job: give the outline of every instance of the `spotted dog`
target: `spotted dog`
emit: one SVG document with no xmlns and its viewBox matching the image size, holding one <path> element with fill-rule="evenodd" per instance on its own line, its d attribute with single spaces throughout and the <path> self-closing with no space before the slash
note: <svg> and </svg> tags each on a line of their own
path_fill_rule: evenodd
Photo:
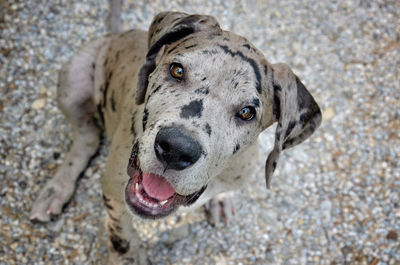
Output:
<svg viewBox="0 0 400 265">
<path fill-rule="evenodd" d="M 33 205 L 31 213 L 31 220 L 48 221 L 54 215 L 60 214 L 63 206 L 72 196 L 77 179 L 98 147 L 101 130 L 96 121 L 96 116 L 100 117 L 110 142 L 109 155 L 105 173 L 101 180 L 107 217 L 110 263 L 139 262 L 140 242 L 138 234 L 131 225 L 133 214 L 145 219 L 154 219 L 167 216 L 179 209 L 191 209 L 208 202 L 223 199 L 221 194 L 241 188 L 255 169 L 257 150 L 257 135 L 277 121 L 275 144 L 265 164 L 266 183 L 268 187 L 281 152 L 304 141 L 316 130 L 321 121 L 321 112 L 316 102 L 297 76 L 284 64 L 270 64 L 259 51 L 245 38 L 221 29 L 214 17 L 200 15 L 190 15 L 178 12 L 162 12 L 155 17 L 148 32 L 136 30 L 104 36 L 86 45 L 63 67 L 59 74 L 58 102 L 72 128 L 73 134 L 73 143 L 64 161 L 53 178 L 46 184 Z M 214 210 L 214 214 L 218 215 L 221 209 Z M 220 203 L 211 203 L 216 207 L 220 207 Z"/>
</svg>

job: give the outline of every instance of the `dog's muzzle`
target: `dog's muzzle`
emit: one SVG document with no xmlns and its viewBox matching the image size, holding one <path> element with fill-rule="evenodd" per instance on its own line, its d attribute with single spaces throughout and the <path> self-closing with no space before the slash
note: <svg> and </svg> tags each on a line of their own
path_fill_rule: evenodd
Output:
<svg viewBox="0 0 400 265">
<path fill-rule="evenodd" d="M 143 172 L 140 167 L 140 162 L 138 158 L 138 143 L 134 143 L 128 165 L 127 172 L 130 178 L 125 190 L 125 200 L 132 212 L 144 218 L 149 218 L 154 219 L 163 217 L 168 215 L 177 209 L 181 205 L 188 206 L 195 202 L 205 190 L 207 186 L 204 186 L 196 192 L 190 195 L 184 196 L 178 194 L 170 183 L 161 175 Z"/>
</svg>

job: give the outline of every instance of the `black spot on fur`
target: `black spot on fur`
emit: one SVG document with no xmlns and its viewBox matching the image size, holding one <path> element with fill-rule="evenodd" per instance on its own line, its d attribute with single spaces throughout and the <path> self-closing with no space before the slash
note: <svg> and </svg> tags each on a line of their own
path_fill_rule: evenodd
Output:
<svg viewBox="0 0 400 265">
<path fill-rule="evenodd" d="M 104 124 L 104 115 L 103 110 L 100 103 L 99 105 L 98 103 L 97 108 L 97 110 L 99 115 L 101 124 Z"/>
<path fill-rule="evenodd" d="M 275 171 L 277 164 L 277 162 L 275 160 L 273 163 L 273 168 Z"/>
<path fill-rule="evenodd" d="M 152 94 L 157 93 L 161 87 L 161 85 L 157 86 L 152 92 Z"/>
<path fill-rule="evenodd" d="M 205 132 L 210 136 L 211 136 L 211 133 L 212 131 L 210 126 L 207 122 L 204 127 Z"/>
<path fill-rule="evenodd" d="M 258 93 L 261 93 L 262 91 L 261 76 L 258 65 L 254 59 L 247 57 L 240 51 L 233 52 L 228 46 L 222 45 L 217 45 L 222 49 L 223 49 L 225 53 L 229 54 L 233 57 L 237 55 L 238 56 L 251 65 L 254 71 L 257 81 L 256 88 Z"/>
<path fill-rule="evenodd" d="M 204 77 L 200 80 L 203 81 L 204 81 L 208 78 L 206 77 Z"/>
<path fill-rule="evenodd" d="M 112 94 L 110 100 L 111 108 L 114 113 L 116 110 L 116 104 L 114 96 L 115 96 L 114 90 L 113 89 Z"/>
<path fill-rule="evenodd" d="M 110 203 L 111 200 L 107 197 L 104 195 L 103 194 L 103 199 L 105 207 L 109 209 L 109 210 L 113 210 L 113 208 L 111 204 Z"/>
<path fill-rule="evenodd" d="M 289 121 L 288 128 L 286 130 L 285 134 L 285 138 L 287 138 L 290 134 L 295 126 L 296 126 L 296 122 L 295 121 L 291 121 L 290 123 Z"/>
<path fill-rule="evenodd" d="M 121 238 L 117 235 L 115 234 L 111 234 L 110 236 L 110 240 L 115 251 L 119 252 L 120 254 L 124 254 L 128 252 L 129 248 L 129 242 L 126 240 Z"/>
<path fill-rule="evenodd" d="M 201 117 L 203 109 L 203 100 L 196 100 L 192 101 L 188 104 L 182 107 L 180 114 L 180 117 L 183 118 L 188 119 L 194 117 Z"/>
<path fill-rule="evenodd" d="M 105 207 L 109 209 L 109 210 L 113 210 L 113 207 L 109 204 L 105 203 Z"/>
<path fill-rule="evenodd" d="M 147 102 L 153 95 L 154 94 L 158 92 L 162 86 L 161 85 L 157 86 L 154 90 L 152 90 L 147 99 Z M 170 77 L 166 78 L 169 82 L 169 78 Z M 152 85 L 155 86 L 155 84 Z M 165 81 L 167 80 L 163 80 Z"/>
<path fill-rule="evenodd" d="M 135 127 L 135 123 L 136 113 L 135 111 L 132 115 L 131 120 L 131 126 L 130 131 L 133 136 L 137 135 L 136 134 Z"/>
<path fill-rule="evenodd" d="M 94 70 L 96 66 L 95 63 L 92 63 L 92 69 Z"/>
<path fill-rule="evenodd" d="M 211 32 L 207 37 L 208 40 L 215 40 L 215 38 L 222 35 L 223 34 L 219 31 L 213 31 L 215 32 Z M 218 23 L 213 26 L 215 27 L 219 27 L 219 24 Z"/>
<path fill-rule="evenodd" d="M 273 86 L 274 92 L 279 91 L 283 90 L 282 89 L 280 85 L 275 83 L 274 81 Z"/>
<path fill-rule="evenodd" d="M 110 225 L 107 226 L 109 233 L 113 234 L 114 232 L 115 234 L 115 229 Z"/>
<path fill-rule="evenodd" d="M 268 73 L 268 66 L 266 65 L 264 65 L 264 74 L 267 75 Z"/>
<path fill-rule="evenodd" d="M 147 109 L 145 108 L 144 110 L 142 123 L 143 129 L 143 131 L 145 131 L 147 123 L 148 115 L 149 114 Z"/>
<path fill-rule="evenodd" d="M 195 44 L 194 44 L 186 47 L 184 48 L 187 49 L 193 48 L 199 45 Z"/>
<path fill-rule="evenodd" d="M 260 105 L 260 100 L 258 98 L 254 98 L 252 101 L 253 105 L 257 107 L 261 106 Z"/>
<path fill-rule="evenodd" d="M 302 83 L 296 75 L 297 94 L 298 97 L 297 97 L 299 109 L 300 111 L 305 109 L 309 109 L 310 115 L 313 116 L 314 114 L 319 112 L 319 108 L 315 101 L 311 95 L 306 89 L 304 85 Z"/>
<path fill-rule="evenodd" d="M 250 50 L 250 48 L 251 48 L 249 44 L 246 44 L 242 45 L 242 46 Z"/>
<path fill-rule="evenodd" d="M 166 15 L 167 13 L 164 14 L 159 16 L 155 22 L 153 23 L 158 24 L 166 17 Z"/>
<path fill-rule="evenodd" d="M 68 165 L 71 166 L 74 164 L 71 162 L 69 162 Z"/>
<path fill-rule="evenodd" d="M 239 176 L 237 176 L 233 179 L 235 180 L 239 180 L 241 178 L 240 174 Z"/>
<path fill-rule="evenodd" d="M 236 144 L 235 148 L 234 146 L 233 154 L 235 154 L 240 148 L 240 144 Z"/>
<path fill-rule="evenodd" d="M 279 131 L 275 133 L 277 134 L 275 136 L 277 140 L 279 140 L 281 136 L 281 132 Z"/>
<path fill-rule="evenodd" d="M 110 80 L 112 77 L 113 73 L 114 72 L 110 71 L 107 76 L 106 78 L 103 94 L 103 107 L 106 108 L 106 104 L 107 100 L 106 101 L 108 88 L 109 86 Z"/>
<path fill-rule="evenodd" d="M 51 187 L 47 189 L 47 192 L 45 197 L 48 198 L 49 198 L 55 193 L 55 189 L 52 187 Z"/>
<path fill-rule="evenodd" d="M 195 90 L 196 95 L 197 94 L 202 94 L 206 95 L 209 94 L 209 89 L 206 87 L 202 87 Z"/>
<path fill-rule="evenodd" d="M 273 113 L 277 121 L 278 120 L 280 119 L 280 100 L 276 92 L 275 91 L 273 98 L 274 103 L 273 108 Z"/>
<path fill-rule="evenodd" d="M 171 53 L 179 47 L 179 45 L 176 45 L 176 46 L 172 48 L 169 50 L 168 50 L 167 54 L 170 54 Z"/>
<path fill-rule="evenodd" d="M 189 35 L 195 32 L 195 29 L 192 27 L 183 27 L 177 30 L 171 31 L 165 34 L 156 42 L 153 45 L 149 50 L 146 56 L 147 60 L 151 60 L 161 48 L 163 45 L 167 45 L 172 43 Z"/>
<path fill-rule="evenodd" d="M 154 35 L 159 33 L 160 31 L 161 33 L 162 27 L 160 27 L 158 28 L 154 31 Z M 152 35 L 153 35 L 153 34 L 152 33 Z"/>
<path fill-rule="evenodd" d="M 113 221 L 115 222 L 119 222 L 119 219 L 118 219 L 110 214 L 110 212 L 107 212 L 107 216 Z"/>
<path fill-rule="evenodd" d="M 202 50 L 201 53 L 205 55 L 214 55 L 219 53 L 219 51 L 214 49 L 212 50 Z"/>
<path fill-rule="evenodd" d="M 287 140 L 283 143 L 282 148 L 282 150 L 284 150 L 289 147 L 292 146 L 295 139 L 290 139 L 288 140 Z"/>
<path fill-rule="evenodd" d="M 196 22 L 199 18 L 199 16 L 197 15 L 190 15 L 188 16 L 187 16 L 183 18 L 178 22 L 173 26 L 175 27 L 180 26 L 182 25 L 186 25 L 184 26 L 190 25 Z"/>
<path fill-rule="evenodd" d="M 181 47 L 187 42 L 193 39 L 194 37 L 187 36 L 187 37 L 180 41 L 179 44 L 178 44 L 170 49 L 171 50 L 168 50 L 167 54 L 170 54 L 177 49 Z M 185 47 L 187 48 L 191 48 L 191 46 L 187 46 L 189 47 Z M 197 46 L 197 44 L 194 45 Z"/>
<path fill-rule="evenodd" d="M 301 125 L 305 125 L 306 124 L 311 120 L 312 116 L 310 112 L 305 112 L 307 113 L 303 113 L 300 117 L 299 119 L 301 124 Z"/>
</svg>

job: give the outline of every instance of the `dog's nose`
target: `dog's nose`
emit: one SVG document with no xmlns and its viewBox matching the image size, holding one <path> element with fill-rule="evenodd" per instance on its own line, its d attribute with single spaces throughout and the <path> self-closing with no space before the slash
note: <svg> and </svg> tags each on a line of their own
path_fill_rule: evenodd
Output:
<svg viewBox="0 0 400 265">
<path fill-rule="evenodd" d="M 189 136 L 186 132 L 181 129 L 174 127 L 165 127 L 160 129 L 156 137 L 154 146 L 156 155 L 159 161 L 165 166 L 169 169 L 182 170 L 188 167 L 196 162 L 200 157 L 202 150 L 200 144 L 194 139 Z"/>
</svg>

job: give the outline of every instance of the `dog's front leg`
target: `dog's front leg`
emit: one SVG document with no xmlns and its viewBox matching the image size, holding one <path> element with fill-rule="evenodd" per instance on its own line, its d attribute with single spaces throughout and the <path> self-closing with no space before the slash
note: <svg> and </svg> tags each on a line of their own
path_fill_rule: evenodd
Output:
<svg viewBox="0 0 400 265">
<path fill-rule="evenodd" d="M 104 199 L 107 206 L 106 226 L 108 233 L 107 243 L 108 247 L 109 260 L 108 264 L 118 265 L 123 264 L 132 264 L 143 265 L 148 264 L 146 250 L 141 244 L 141 240 L 136 230 L 132 226 L 132 219 L 127 210 L 116 210 L 109 208 L 112 201 L 107 195 L 104 195 Z"/>
<path fill-rule="evenodd" d="M 141 240 L 139 235 L 132 225 L 132 217 L 125 206 L 121 192 L 121 189 L 117 194 L 113 192 L 117 187 L 121 187 L 122 183 L 108 183 L 103 180 L 103 197 L 106 210 L 106 223 L 105 223 L 108 234 L 107 240 L 109 259 L 108 264 L 118 265 L 123 264 L 137 264 L 139 265 L 148 264 L 146 255 L 146 251 L 141 244 Z"/>
<path fill-rule="evenodd" d="M 148 264 L 145 250 L 141 245 L 141 240 L 137 232 L 132 225 L 132 217 L 125 203 L 125 187 L 127 182 L 126 161 L 120 157 L 129 157 L 130 152 L 129 148 L 119 148 L 120 143 L 115 139 L 113 139 L 110 149 L 109 159 L 106 167 L 106 171 L 101 180 L 103 192 L 103 196 L 106 213 L 106 228 L 108 232 L 108 243 L 109 264 Z M 117 137 L 118 140 L 123 137 Z"/>
</svg>

